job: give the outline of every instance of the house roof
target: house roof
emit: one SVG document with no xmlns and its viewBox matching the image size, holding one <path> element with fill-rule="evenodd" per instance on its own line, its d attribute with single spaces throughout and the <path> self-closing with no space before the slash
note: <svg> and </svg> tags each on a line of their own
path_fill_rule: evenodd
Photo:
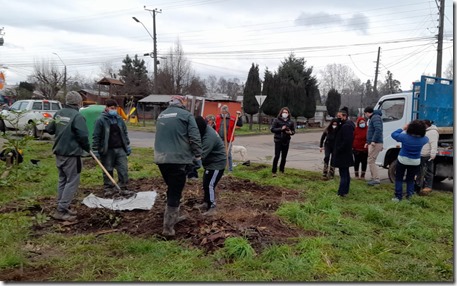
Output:
<svg viewBox="0 0 457 286">
<path fill-rule="evenodd" d="M 167 95 L 153 94 L 148 96 L 143 98 L 144 99 L 139 100 L 139 102 L 144 103 L 166 103 L 170 101 L 173 95 Z"/>
<path fill-rule="evenodd" d="M 123 86 L 124 84 L 123 82 L 117 79 L 109 78 L 105 77 L 98 81 L 97 84 L 104 85 L 114 85 Z"/>
</svg>

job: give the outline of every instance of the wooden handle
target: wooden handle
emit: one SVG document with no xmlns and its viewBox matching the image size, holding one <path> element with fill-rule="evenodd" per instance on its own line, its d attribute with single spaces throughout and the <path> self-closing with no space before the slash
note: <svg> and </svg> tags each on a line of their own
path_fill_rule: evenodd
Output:
<svg viewBox="0 0 457 286">
<path fill-rule="evenodd" d="M 106 169 L 103 165 L 98 159 L 92 151 L 91 149 L 90 152 L 90 153 L 92 156 L 96 161 L 99 165 L 110 180 L 115 186 L 119 191 L 121 191 L 120 187 L 118 185 Z"/>
</svg>

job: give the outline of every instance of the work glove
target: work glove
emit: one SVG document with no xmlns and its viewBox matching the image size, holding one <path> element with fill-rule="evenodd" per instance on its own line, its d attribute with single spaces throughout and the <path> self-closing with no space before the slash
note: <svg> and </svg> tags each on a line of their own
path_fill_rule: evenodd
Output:
<svg viewBox="0 0 457 286">
<path fill-rule="evenodd" d="M 130 146 L 128 146 L 127 149 L 127 153 L 126 153 L 128 157 L 130 155 L 132 151 Z"/>
</svg>

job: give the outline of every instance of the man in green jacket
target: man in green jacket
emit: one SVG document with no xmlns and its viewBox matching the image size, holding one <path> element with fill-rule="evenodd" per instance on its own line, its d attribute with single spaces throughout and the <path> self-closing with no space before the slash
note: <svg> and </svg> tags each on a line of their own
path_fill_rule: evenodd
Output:
<svg viewBox="0 0 457 286">
<path fill-rule="evenodd" d="M 163 235 L 168 236 L 174 236 L 175 232 L 174 225 L 185 217 L 179 217 L 179 207 L 182 194 L 186 181 L 186 165 L 193 164 L 194 161 L 201 160 L 202 148 L 200 134 L 194 117 L 190 112 L 185 109 L 185 97 L 181 96 L 173 96 L 169 104 L 169 107 L 159 114 L 157 121 L 154 150 L 154 159 L 159 168 L 163 178 L 168 187 L 167 192 L 167 205 L 164 214 Z"/>
<path fill-rule="evenodd" d="M 53 147 L 53 152 L 56 157 L 56 165 L 59 173 L 57 203 L 57 208 L 55 212 L 52 216 L 58 220 L 72 221 L 76 220 L 76 212 L 70 209 L 70 205 L 79 186 L 82 166 L 81 156 L 86 152 L 90 152 L 89 134 L 84 117 L 78 112 L 82 102 L 80 94 L 74 90 L 66 94 L 66 105 L 60 110 L 55 113 L 54 118 L 46 128 L 46 130 L 50 135 L 55 134 L 55 141 Z"/>
</svg>

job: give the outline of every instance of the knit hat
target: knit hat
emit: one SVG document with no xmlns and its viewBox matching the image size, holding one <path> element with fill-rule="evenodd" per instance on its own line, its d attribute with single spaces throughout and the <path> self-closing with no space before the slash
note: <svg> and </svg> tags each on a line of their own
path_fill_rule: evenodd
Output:
<svg viewBox="0 0 457 286">
<path fill-rule="evenodd" d="M 183 105 L 185 100 L 185 97 L 183 96 L 177 95 L 173 95 L 171 98 L 171 99 L 170 103 L 173 104 L 179 104 Z"/>
<path fill-rule="evenodd" d="M 82 101 L 82 97 L 81 96 L 78 92 L 74 91 L 69 91 L 71 92 L 68 92 L 65 99 L 66 99 L 66 104 L 69 105 L 80 105 Z"/>
</svg>

